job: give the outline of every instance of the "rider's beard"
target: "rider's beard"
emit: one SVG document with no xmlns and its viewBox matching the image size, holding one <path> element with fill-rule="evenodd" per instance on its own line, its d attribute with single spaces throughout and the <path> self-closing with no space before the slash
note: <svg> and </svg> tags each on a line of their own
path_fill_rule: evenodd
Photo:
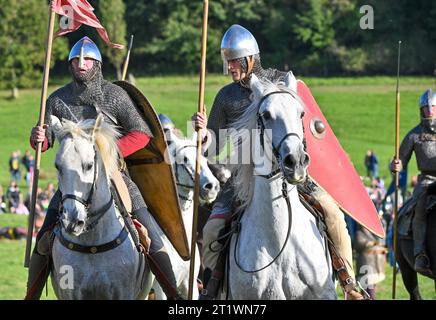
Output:
<svg viewBox="0 0 436 320">
<path fill-rule="evenodd" d="M 432 133 L 436 133 L 436 119 L 432 118 L 424 118 L 421 120 L 423 127 L 424 127 L 426 131 L 428 131 Z"/>
<path fill-rule="evenodd" d="M 75 71 L 70 65 L 70 70 L 75 80 L 80 83 L 85 83 L 91 81 L 96 75 L 100 67 L 98 63 L 96 62 L 94 62 L 93 66 L 91 69 L 84 73 L 82 73 L 78 70 L 76 69 Z"/>
</svg>

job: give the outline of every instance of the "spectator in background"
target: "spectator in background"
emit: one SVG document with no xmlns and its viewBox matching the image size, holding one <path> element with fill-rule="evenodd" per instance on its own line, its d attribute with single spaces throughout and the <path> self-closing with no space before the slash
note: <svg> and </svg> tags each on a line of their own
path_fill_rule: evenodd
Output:
<svg viewBox="0 0 436 320">
<path fill-rule="evenodd" d="M 21 193 L 16 181 L 11 181 L 11 183 L 9 187 L 7 192 L 7 196 L 9 204 L 9 210 L 11 213 L 15 213 L 16 209 L 18 206 L 20 198 L 20 193 Z"/>
<path fill-rule="evenodd" d="M 5 213 L 7 210 L 6 206 L 5 197 L 2 186 L 0 184 L 0 214 L 3 213 Z"/>
<path fill-rule="evenodd" d="M 44 192 L 42 188 L 38 187 L 37 192 L 37 202 L 45 212 L 46 211 L 48 210 L 49 202 L 50 204 L 50 199 L 48 194 L 44 189 Z"/>
<path fill-rule="evenodd" d="M 18 214 L 28 215 L 29 214 L 29 210 L 24 203 L 23 196 L 20 192 L 19 194 L 19 200 L 16 210 L 15 208 L 15 213 Z"/>
<path fill-rule="evenodd" d="M 9 161 L 9 168 L 11 176 L 11 180 L 14 181 L 19 182 L 20 178 L 20 160 L 18 154 L 18 152 L 14 151 L 13 153 L 12 151 Z"/>
<path fill-rule="evenodd" d="M 47 199 L 50 201 L 54 194 L 56 190 L 53 183 L 48 183 L 46 188 L 44 192 L 45 192 Z"/>
<path fill-rule="evenodd" d="M 407 184 L 407 168 L 404 168 L 403 170 L 399 172 L 399 190 L 403 199 L 406 200 Z M 386 203 L 387 197 L 392 195 L 395 191 L 395 177 L 396 176 L 392 175 L 392 180 L 386 192 L 385 196 L 382 203 Z"/>
<path fill-rule="evenodd" d="M 369 295 L 372 300 L 376 300 L 376 284 L 384 280 L 385 279 L 386 257 L 387 249 L 386 249 L 384 240 L 375 236 L 365 228 L 359 225 L 358 225 L 355 238 L 354 247 L 357 254 L 356 262 L 357 270 L 357 279 L 363 288 Z"/>
<path fill-rule="evenodd" d="M 26 185 L 29 186 L 30 186 L 32 182 L 34 169 L 35 165 L 34 157 L 33 156 L 29 150 L 27 150 L 26 149 L 25 154 L 22 159 L 22 163 L 24 166 L 26 170 Z"/>
<path fill-rule="evenodd" d="M 365 166 L 367 170 L 367 176 L 371 178 L 375 178 L 378 177 L 378 159 L 376 155 L 372 149 L 369 149 L 366 154 L 364 162 L 365 162 Z"/>
<path fill-rule="evenodd" d="M 372 180 L 371 187 L 370 192 L 369 192 L 371 200 L 372 200 L 377 210 L 381 208 L 382 202 L 384 198 L 384 194 L 385 192 L 383 187 L 382 189 L 382 185 L 380 182 L 380 178 L 375 178 Z"/>
</svg>

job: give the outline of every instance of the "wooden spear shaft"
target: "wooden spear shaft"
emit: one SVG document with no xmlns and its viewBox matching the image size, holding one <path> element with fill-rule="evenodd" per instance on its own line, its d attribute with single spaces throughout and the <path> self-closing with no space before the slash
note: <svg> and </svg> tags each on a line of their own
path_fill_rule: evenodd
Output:
<svg viewBox="0 0 436 320">
<path fill-rule="evenodd" d="M 131 35 L 129 46 L 127 54 L 124 65 L 121 80 L 123 81 L 125 80 L 128 68 L 129 61 L 130 59 L 130 55 L 133 43 L 133 35 Z"/>
<path fill-rule="evenodd" d="M 202 130 L 200 129 L 197 134 L 197 145 L 196 168 L 195 175 L 194 198 L 194 205 L 191 242 L 191 252 L 190 267 L 189 280 L 188 299 L 192 300 L 194 280 L 195 258 L 196 249 L 197 231 L 198 214 L 200 183 L 200 158 L 202 155 Z M 201 61 L 200 74 L 199 97 L 198 108 L 198 112 L 203 113 L 204 111 L 204 91 L 205 81 L 206 59 L 207 35 L 208 13 L 208 0 L 204 0 L 203 20 L 202 31 Z"/>
<path fill-rule="evenodd" d="M 52 46 L 54 29 L 55 13 L 52 9 L 52 3 L 50 3 L 49 10 L 50 13 L 49 18 L 46 47 L 45 63 L 44 66 L 43 81 L 40 104 L 40 112 L 38 125 L 43 127 L 45 116 L 46 104 L 48 88 L 49 73 L 51 60 Z M 33 177 L 31 200 L 31 208 L 28 220 L 28 227 L 26 243 L 26 248 L 24 266 L 29 267 L 30 258 L 32 246 L 33 231 L 34 227 L 37 192 L 40 167 L 40 162 L 42 146 L 42 142 L 37 144 L 35 159 L 35 165 Z"/>
<path fill-rule="evenodd" d="M 392 299 L 396 299 L 396 290 L 397 258 L 397 238 L 398 216 L 398 198 L 399 176 L 399 172 L 395 171 L 395 187 L 394 210 L 394 218 L 393 241 L 394 254 L 393 269 L 392 297 Z M 401 40 L 398 43 L 398 55 L 397 76 L 396 99 L 396 111 L 395 134 L 395 160 L 398 161 L 399 159 L 399 139 L 400 117 L 400 99 L 399 82 L 400 64 Z"/>
</svg>

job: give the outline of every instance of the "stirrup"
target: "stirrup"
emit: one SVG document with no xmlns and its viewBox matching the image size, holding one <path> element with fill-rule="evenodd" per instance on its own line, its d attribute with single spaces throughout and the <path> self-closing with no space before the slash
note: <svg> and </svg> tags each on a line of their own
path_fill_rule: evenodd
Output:
<svg viewBox="0 0 436 320">
<path fill-rule="evenodd" d="M 202 289 L 200 292 L 199 296 L 199 300 L 212 300 L 216 299 L 214 297 L 209 295 L 207 289 Z"/>
</svg>

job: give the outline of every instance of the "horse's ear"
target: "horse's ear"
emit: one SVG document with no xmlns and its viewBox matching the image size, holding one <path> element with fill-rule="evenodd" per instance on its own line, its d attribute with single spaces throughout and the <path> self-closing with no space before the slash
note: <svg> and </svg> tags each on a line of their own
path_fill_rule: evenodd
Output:
<svg viewBox="0 0 436 320">
<path fill-rule="evenodd" d="M 62 128 L 62 124 L 59 118 L 53 115 L 50 116 L 51 120 L 51 127 L 56 137 L 59 139 L 59 136 Z"/>
<path fill-rule="evenodd" d="M 262 84 L 258 78 L 255 74 L 252 74 L 250 80 L 250 87 L 255 96 L 260 98 L 262 96 L 264 89 Z"/>
<path fill-rule="evenodd" d="M 286 75 L 284 80 L 285 86 L 295 92 L 297 91 L 297 80 L 293 74 L 292 71 L 289 71 Z"/>
<path fill-rule="evenodd" d="M 164 129 L 164 131 L 166 139 L 168 146 L 172 146 L 170 145 L 175 142 L 178 138 L 176 134 L 174 133 L 172 129 L 166 128 L 168 129 Z"/>
<path fill-rule="evenodd" d="M 93 136 L 94 139 L 95 137 L 95 136 L 98 132 L 100 129 L 102 125 L 103 116 L 100 114 L 99 114 L 96 119 L 94 127 L 92 136 Z"/>
</svg>

